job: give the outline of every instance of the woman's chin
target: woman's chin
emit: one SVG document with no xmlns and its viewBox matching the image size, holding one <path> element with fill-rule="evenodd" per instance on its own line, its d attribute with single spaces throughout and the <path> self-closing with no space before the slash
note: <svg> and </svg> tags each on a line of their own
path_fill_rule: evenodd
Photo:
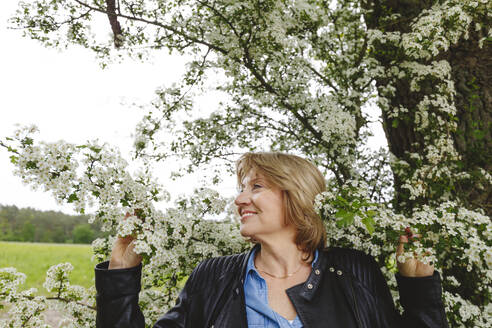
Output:
<svg viewBox="0 0 492 328">
<path fill-rule="evenodd" d="M 253 235 L 252 231 L 245 226 L 241 224 L 240 228 L 240 232 L 241 236 L 247 238 L 251 238 Z"/>
<path fill-rule="evenodd" d="M 249 237 L 249 234 L 248 234 L 246 229 L 242 229 L 241 227 L 240 232 L 241 236 L 244 237 Z"/>
</svg>

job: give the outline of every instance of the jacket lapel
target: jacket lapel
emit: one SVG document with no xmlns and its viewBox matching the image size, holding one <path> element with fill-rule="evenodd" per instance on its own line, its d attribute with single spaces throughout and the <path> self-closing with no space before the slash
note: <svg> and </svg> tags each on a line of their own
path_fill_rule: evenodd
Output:
<svg viewBox="0 0 492 328">
<path fill-rule="evenodd" d="M 224 282 L 218 298 L 219 300 L 214 307 L 214 313 L 211 319 L 211 326 L 215 328 L 229 327 L 248 328 L 247 322 L 244 289 L 244 285 L 245 273 L 248 261 L 253 251 L 259 249 L 259 244 L 257 244 L 247 253 L 245 253 L 241 262 L 237 269 L 232 275 L 230 283 Z M 230 315 L 235 313 L 238 315 Z"/>
<path fill-rule="evenodd" d="M 355 311 L 355 300 L 351 286 L 351 274 L 338 264 L 334 262 L 326 251 L 320 250 L 319 262 L 315 264 L 311 273 L 306 282 L 292 287 L 286 290 L 286 291 L 298 314 L 303 324 L 304 328 L 318 328 L 329 326 L 335 328 L 339 327 L 348 328 L 362 328 L 357 322 L 358 315 Z M 338 302 L 345 302 L 349 306 L 351 312 L 347 313 L 340 313 L 336 311 Z"/>
</svg>

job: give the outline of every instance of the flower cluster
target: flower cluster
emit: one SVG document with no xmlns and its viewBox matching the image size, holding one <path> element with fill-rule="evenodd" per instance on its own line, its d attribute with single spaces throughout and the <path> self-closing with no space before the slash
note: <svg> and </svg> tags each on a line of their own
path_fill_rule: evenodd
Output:
<svg viewBox="0 0 492 328">
<path fill-rule="evenodd" d="M 33 328 L 37 327 L 46 328 L 50 328 L 50 326 L 44 323 L 44 318 L 42 313 L 46 308 L 46 301 L 44 297 L 39 296 L 31 298 L 22 297 L 9 309 L 8 314 L 9 319 L 4 320 L 0 320 L 0 327 L 11 328 Z"/>
<path fill-rule="evenodd" d="M 166 193 L 157 185 L 152 183 L 149 177 L 139 173 L 135 179 L 125 170 L 126 164 L 113 150 L 92 143 L 80 146 L 59 143 L 59 147 L 70 152 L 58 161 L 52 160 L 52 156 L 60 157 L 54 144 L 37 144 L 29 133 L 36 130 L 32 128 L 19 129 L 10 141 L 17 141 L 17 148 L 12 144 L 11 148 L 17 159 L 16 164 L 23 166 L 15 172 L 22 175 L 24 181 L 41 185 L 46 189 L 53 191 L 55 196 L 73 204 L 76 210 L 82 211 L 89 203 L 96 213 L 90 220 L 101 220 L 107 229 L 114 228 L 118 236 L 135 235 L 135 251 L 143 257 L 145 265 L 142 282 L 145 290 L 151 288 L 155 291 L 147 296 L 160 295 L 160 302 L 144 302 L 143 312 L 149 315 L 147 320 L 157 319 L 175 300 L 182 281 L 201 260 L 212 257 L 245 251 L 246 245 L 240 236 L 237 222 L 230 217 L 220 219 L 231 199 L 224 199 L 214 190 L 207 188 L 198 188 L 193 196 L 179 198 L 174 206 L 163 212 L 156 209 L 152 202 L 162 199 L 157 196 Z M 69 262 L 52 266 L 48 271 L 44 287 L 60 300 L 71 300 L 62 307 L 83 327 L 82 322 L 89 326 L 95 316 L 89 305 L 93 303 L 94 293 L 77 286 L 70 285 L 68 277 L 73 267 Z M 93 243 L 94 257 L 99 260 L 107 259 L 115 237 L 96 239 Z M 10 291 L 23 277 L 21 273 L 9 284 L 2 288 Z M 61 179 L 59 175 L 52 172 L 65 171 L 64 176 L 70 176 L 71 180 Z M 71 161 L 78 155 L 82 158 L 79 165 L 72 165 Z M 42 157 L 49 165 L 41 169 L 39 164 Z M 203 220 L 204 216 L 221 220 L 217 221 Z M 124 211 L 135 213 L 124 219 Z M 28 144 L 22 141 L 29 139 Z"/>
<path fill-rule="evenodd" d="M 16 269 L 11 267 L 5 268 L 0 268 L 0 301 L 4 301 L 9 302 L 15 301 L 16 297 L 18 293 L 18 286 L 23 284 L 26 279 L 26 275 L 17 271 Z"/>
<path fill-rule="evenodd" d="M 73 266 L 69 263 L 62 263 L 53 266 L 49 268 L 45 282 L 43 283 L 43 287 L 49 292 L 57 291 L 61 295 L 67 291 L 69 287 L 68 279 L 69 273 L 73 270 Z"/>
<path fill-rule="evenodd" d="M 395 248 L 399 235 L 404 234 L 405 227 L 412 227 L 413 232 L 421 234 L 421 238 L 411 242 L 405 253 L 396 260 L 403 262 L 408 258 L 416 257 L 425 263 L 433 262 L 444 277 L 444 289 L 455 290 L 465 284 L 478 295 L 485 297 L 491 294 L 492 270 L 492 245 L 490 218 L 482 213 L 465 209 L 452 202 L 445 202 L 436 208 L 425 206 L 415 209 L 411 216 L 405 216 L 370 201 L 367 187 L 356 182 L 350 182 L 335 193 L 325 192 L 317 196 L 316 206 L 320 214 L 326 221 L 328 245 L 347 247 L 358 249 L 374 256 L 382 266 L 382 270 L 389 282 L 394 280 L 395 266 Z M 446 292 L 444 296 L 453 321 L 480 326 L 490 322 L 490 316 L 485 315 L 482 309 L 455 293 Z M 468 280 L 470 271 L 477 276 L 472 280 Z M 455 307 L 460 309 L 456 316 Z"/>
<path fill-rule="evenodd" d="M 66 314 L 70 319 L 66 319 L 65 323 L 68 327 L 87 328 L 94 326 L 95 314 L 95 289 L 87 290 L 81 286 L 71 285 L 69 279 L 69 274 L 73 270 L 73 266 L 69 263 L 63 263 L 53 266 L 48 269 L 45 283 L 43 285 L 52 296 L 36 296 L 37 290 L 31 289 L 20 291 L 18 289 L 25 281 L 26 276 L 12 268 L 0 268 L 0 301 L 5 302 L 9 307 L 7 319 L 0 319 L 0 327 L 34 328 L 38 327 L 49 328 L 50 326 L 44 323 L 45 321 L 44 311 L 50 308 Z"/>
</svg>

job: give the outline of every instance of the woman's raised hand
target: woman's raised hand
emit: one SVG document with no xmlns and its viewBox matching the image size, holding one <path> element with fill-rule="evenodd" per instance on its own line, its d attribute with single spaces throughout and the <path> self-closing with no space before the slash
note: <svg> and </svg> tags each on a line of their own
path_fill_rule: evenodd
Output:
<svg viewBox="0 0 492 328">
<path fill-rule="evenodd" d="M 421 277 L 432 276 L 434 272 L 434 265 L 424 263 L 414 258 L 406 259 L 405 263 L 400 263 L 397 259 L 397 265 L 399 273 L 403 276 L 408 277 Z M 404 253 L 404 244 L 408 242 L 409 235 L 401 235 L 399 239 L 399 243 L 396 254 L 397 258 Z M 414 235 L 410 233 L 410 238 L 419 238 L 421 235 Z"/>
<path fill-rule="evenodd" d="M 131 236 L 124 237 L 118 237 L 112 248 L 111 257 L 108 269 L 121 269 L 134 267 L 140 264 L 142 260 L 142 257 L 134 252 L 134 245 L 135 239 Z M 131 215 L 126 212 L 125 219 Z"/>
</svg>

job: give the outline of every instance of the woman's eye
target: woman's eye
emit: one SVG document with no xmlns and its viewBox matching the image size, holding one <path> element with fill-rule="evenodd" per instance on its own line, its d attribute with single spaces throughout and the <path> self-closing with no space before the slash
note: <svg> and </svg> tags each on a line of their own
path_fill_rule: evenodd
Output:
<svg viewBox="0 0 492 328">
<path fill-rule="evenodd" d="M 259 188 L 263 187 L 262 186 L 258 184 L 254 184 L 253 187 L 253 189 Z"/>
</svg>

